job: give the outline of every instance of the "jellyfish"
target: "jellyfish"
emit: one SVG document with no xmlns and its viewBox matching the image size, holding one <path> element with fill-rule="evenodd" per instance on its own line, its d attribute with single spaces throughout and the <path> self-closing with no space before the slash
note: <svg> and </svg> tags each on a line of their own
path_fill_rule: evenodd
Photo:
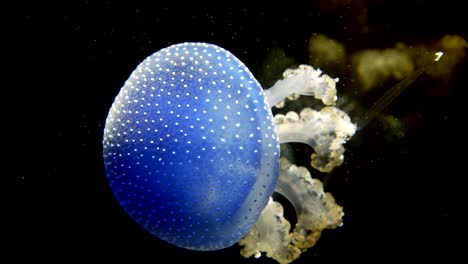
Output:
<svg viewBox="0 0 468 264">
<path fill-rule="evenodd" d="M 219 250 L 238 243 L 243 247 L 241 253 L 244 257 L 259 256 L 263 253 L 281 263 L 289 263 L 315 244 L 324 228 L 335 228 L 342 224 L 343 210 L 335 201 L 330 193 L 325 192 L 320 181 L 312 178 L 307 168 L 296 166 L 281 156 L 279 144 L 298 141 L 309 145 L 314 149 L 311 159 L 311 166 L 324 173 L 343 163 L 345 142 L 355 133 L 356 127 L 347 114 L 334 106 L 337 99 L 336 84 L 337 80 L 308 65 L 301 65 L 295 69 L 287 69 L 281 79 L 268 89 L 263 89 L 248 68 L 230 52 L 216 45 L 205 43 L 180 43 L 162 49 L 151 55 L 138 65 L 120 90 L 108 113 L 103 134 L 103 161 L 109 185 L 116 199 L 129 216 L 144 229 L 161 240 L 185 249 L 204 251 Z M 323 109 L 306 108 L 302 111 L 273 116 L 270 108 L 292 94 L 312 96 L 323 102 Z M 290 223 L 284 218 L 282 206 L 271 197 L 275 192 L 283 195 L 294 205 L 298 221 L 290 234 Z"/>
</svg>

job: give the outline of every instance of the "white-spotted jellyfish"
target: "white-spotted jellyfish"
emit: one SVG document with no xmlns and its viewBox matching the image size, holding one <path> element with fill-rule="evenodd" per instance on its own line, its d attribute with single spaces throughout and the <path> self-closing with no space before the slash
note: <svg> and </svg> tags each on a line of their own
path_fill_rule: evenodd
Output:
<svg viewBox="0 0 468 264">
<path fill-rule="evenodd" d="M 231 53 L 215 45 L 204 43 L 183 43 L 167 47 L 146 58 L 134 71 L 121 89 L 110 109 L 105 126 L 103 140 L 103 153 L 105 169 L 110 187 L 119 203 L 133 220 L 158 238 L 182 248 L 205 251 L 226 248 L 238 242 L 243 247 L 241 254 L 246 257 L 260 256 L 262 252 L 281 263 L 289 263 L 317 241 L 323 229 L 338 227 L 342 222 L 343 211 L 330 194 L 324 192 L 320 181 L 313 179 L 306 168 L 293 165 L 286 158 L 280 157 L 280 143 L 299 142 L 308 144 L 315 149 L 310 165 L 321 171 L 330 171 L 343 162 L 344 144 L 354 133 L 356 128 L 346 113 L 333 106 L 337 98 L 335 85 L 338 81 L 307 65 L 285 71 L 284 78 L 265 91 L 244 64 Z M 321 100 L 325 106 L 317 111 L 307 107 L 300 113 L 273 116 L 270 108 L 291 94 L 309 95 Z M 288 221 L 283 217 L 282 206 L 270 198 L 274 192 L 280 193 L 294 205 L 298 221 L 290 234 Z"/>
</svg>

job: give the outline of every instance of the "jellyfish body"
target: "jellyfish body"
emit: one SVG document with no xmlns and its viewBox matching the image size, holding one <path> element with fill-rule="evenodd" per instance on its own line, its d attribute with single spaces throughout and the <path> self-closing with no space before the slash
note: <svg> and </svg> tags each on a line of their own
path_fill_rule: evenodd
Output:
<svg viewBox="0 0 468 264">
<path fill-rule="evenodd" d="M 356 128 L 346 113 L 333 106 L 337 100 L 335 79 L 308 65 L 301 65 L 296 69 L 286 69 L 282 79 L 264 91 L 243 63 L 229 52 L 215 45 L 204 43 L 182 43 L 165 48 L 146 58 L 133 72 L 120 91 L 111 107 L 106 122 L 103 139 L 103 155 L 105 168 L 110 186 L 119 203 L 132 218 L 150 233 L 176 246 L 196 250 L 216 250 L 231 246 L 237 242 L 243 247 L 241 254 L 245 257 L 260 256 L 262 252 L 281 263 L 289 263 L 315 244 L 323 229 L 341 226 L 343 213 L 341 206 L 336 204 L 331 194 L 325 193 L 320 181 L 313 179 L 306 168 L 293 166 L 283 157 L 280 162 L 279 143 L 303 142 L 314 149 L 311 159 L 311 167 L 327 173 L 343 162 L 344 144 L 354 133 Z M 308 108 L 299 113 L 290 112 L 285 115 L 277 114 L 274 118 L 270 109 L 273 105 L 284 105 L 284 99 L 292 94 L 313 96 L 326 106 L 319 111 Z M 270 198 L 274 191 L 289 199 L 295 208 L 298 221 L 291 233 L 289 221 L 284 218 L 282 206 Z"/>
<path fill-rule="evenodd" d="M 240 240 L 251 228 L 268 202 L 277 182 L 279 171 L 279 143 L 271 111 L 261 87 L 244 64 L 229 52 L 215 45 L 203 43 L 184 43 L 174 45 L 161 50 L 146 58 L 133 72 L 120 91 L 111 107 L 105 125 L 103 141 L 103 154 L 106 172 L 110 186 L 116 198 L 128 214 L 145 229 L 159 238 L 180 247 L 198 250 L 214 250 L 228 247 Z"/>
</svg>

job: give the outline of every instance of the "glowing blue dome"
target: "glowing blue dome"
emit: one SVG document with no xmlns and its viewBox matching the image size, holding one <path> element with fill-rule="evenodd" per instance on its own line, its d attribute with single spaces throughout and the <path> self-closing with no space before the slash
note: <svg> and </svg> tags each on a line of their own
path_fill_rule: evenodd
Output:
<svg viewBox="0 0 468 264">
<path fill-rule="evenodd" d="M 103 153 L 108 180 L 116 198 L 129 215 L 144 228 L 159 238 L 177 246 L 198 250 L 214 250 L 228 247 L 240 240 L 250 229 L 267 203 L 275 188 L 279 171 L 279 143 L 270 107 L 266 101 L 261 87 L 245 65 L 229 52 L 215 45 L 203 43 L 182 43 L 160 50 L 147 58 L 136 68 L 118 94 L 109 112 L 104 132 Z"/>
</svg>

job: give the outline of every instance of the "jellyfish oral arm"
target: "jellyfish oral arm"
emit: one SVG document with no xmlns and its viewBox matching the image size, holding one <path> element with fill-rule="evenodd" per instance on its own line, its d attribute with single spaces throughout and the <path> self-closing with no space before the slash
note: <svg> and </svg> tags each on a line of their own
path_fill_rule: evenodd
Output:
<svg viewBox="0 0 468 264">
<path fill-rule="evenodd" d="M 314 246 L 320 237 L 323 230 L 328 228 L 333 229 L 342 224 L 343 208 L 336 203 L 332 195 L 324 192 L 322 183 L 318 180 L 312 178 L 308 170 L 304 167 L 298 167 L 290 163 L 286 158 L 282 157 L 280 161 L 280 174 L 275 190 L 291 202 L 296 212 L 297 222 L 290 234 L 291 225 L 288 220 L 284 217 L 282 205 L 271 198 L 250 231 L 238 242 L 243 248 L 240 253 L 245 257 L 261 257 L 261 252 L 265 252 L 267 256 L 283 264 L 290 263 L 299 257 L 301 253 Z M 268 103 L 272 106 L 277 104 L 286 97 L 292 94 L 312 95 L 327 105 L 318 111 L 308 108 L 303 109 L 299 114 L 292 111 L 285 115 L 281 114 L 274 115 L 274 121 L 277 132 L 279 143 L 299 142 L 311 146 L 315 152 L 311 157 L 311 166 L 322 172 L 328 172 L 343 163 L 344 143 L 355 134 L 356 128 L 346 113 L 333 106 L 337 98 L 336 93 L 336 80 L 307 65 L 302 65 L 297 69 L 285 71 L 283 80 L 278 81 L 272 88 L 264 91 Z"/>
<path fill-rule="evenodd" d="M 353 136 L 356 130 L 356 126 L 351 121 L 347 114 L 339 109 L 334 107 L 325 107 L 320 111 L 316 111 L 310 108 L 303 109 L 300 114 L 294 112 L 290 112 L 285 115 L 277 114 L 274 119 L 277 130 L 280 143 L 297 142 L 303 143 L 312 147 L 316 151 L 312 155 L 312 159 L 311 166 L 322 172 L 329 172 L 334 168 L 342 164 L 343 160 L 343 154 L 345 150 L 343 146 L 346 141 Z"/>
<path fill-rule="evenodd" d="M 264 90 L 265 96 L 270 106 L 274 106 L 275 105 L 288 96 L 295 93 L 303 95 L 313 96 L 318 99 L 322 100 L 325 105 L 333 105 L 337 99 L 336 92 L 336 82 L 338 82 L 338 78 L 334 79 L 325 74 L 323 76 L 320 69 L 315 70 L 312 66 L 306 65 L 301 65 L 296 69 L 288 69 L 283 74 L 283 79 L 276 82 L 273 86 L 268 89 Z"/>
<path fill-rule="evenodd" d="M 343 208 L 337 204 L 331 194 L 324 192 L 322 183 L 318 180 L 312 178 L 308 170 L 304 167 L 298 167 L 292 164 L 286 158 L 281 158 L 280 173 L 281 175 L 277 184 L 275 191 L 281 194 L 289 200 L 293 205 L 295 209 L 297 217 L 297 223 L 293 229 L 292 233 L 290 233 L 291 224 L 285 219 L 283 207 L 279 203 L 272 200 L 271 197 L 266 207 L 262 212 L 257 222 L 249 232 L 239 243 L 243 248 L 241 253 L 244 257 L 248 257 L 252 256 L 259 257 L 261 252 L 265 252 L 267 256 L 274 259 L 280 263 L 290 263 L 299 257 L 301 253 L 314 246 L 320 237 L 323 229 L 332 229 L 342 225 Z"/>
<path fill-rule="evenodd" d="M 280 114 L 275 116 L 275 123 L 277 130 L 280 143 L 297 142 L 304 143 L 314 148 L 315 152 L 312 156 L 312 166 L 322 172 L 329 172 L 335 167 L 342 164 L 344 149 L 342 145 L 355 133 L 356 127 L 351 121 L 347 114 L 335 107 L 325 107 L 321 111 L 317 111 L 307 108 L 302 111 L 300 115 L 294 112 L 290 112 L 284 116 Z M 321 100 L 326 106 L 333 105 L 337 99 L 336 83 L 338 79 L 334 79 L 309 65 L 301 65 L 296 69 L 287 69 L 283 74 L 284 79 L 277 81 L 274 86 L 264 91 L 267 102 L 271 106 L 276 105 L 289 95 L 294 94 L 298 94 L 312 96 Z"/>
</svg>

